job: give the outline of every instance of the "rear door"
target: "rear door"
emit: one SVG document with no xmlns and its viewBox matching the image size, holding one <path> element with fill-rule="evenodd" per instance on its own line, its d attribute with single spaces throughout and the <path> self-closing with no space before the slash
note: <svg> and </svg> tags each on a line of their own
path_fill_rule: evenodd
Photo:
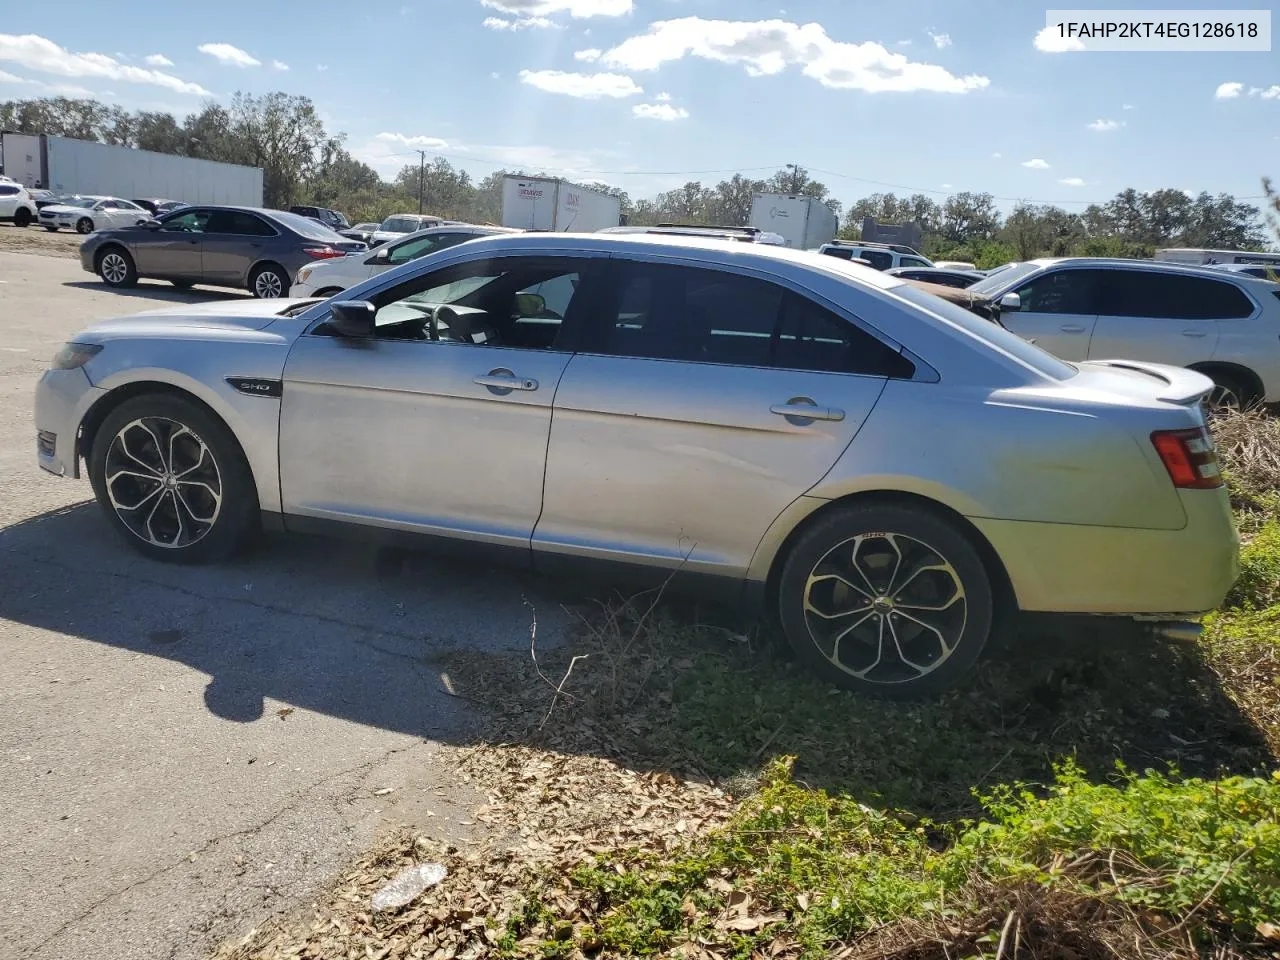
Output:
<svg viewBox="0 0 1280 960">
<path fill-rule="evenodd" d="M 134 255 L 138 271 L 142 276 L 170 279 L 185 279 L 197 282 L 202 279 L 202 255 L 205 227 L 210 217 L 210 210 L 202 208 L 187 208 L 177 215 L 167 216 L 158 230 L 140 232 L 135 242 Z"/>
<path fill-rule="evenodd" d="M 1107 269 L 1099 306 L 1099 316 L 1090 351 L 1090 359 L 1134 359 L 1184 366 L 1213 359 L 1223 332 L 1230 334 L 1255 312 L 1256 306 L 1231 282 L 1153 270 Z"/>
<path fill-rule="evenodd" d="M 1001 322 L 1009 329 L 1064 360 L 1083 361 L 1089 357 L 1090 342 L 1097 318 L 1097 294 L 1102 271 L 1091 268 L 1080 269 L 1064 267 L 1045 270 L 1012 290 L 1022 299 L 1018 311 L 1001 311 Z"/>
<path fill-rule="evenodd" d="M 220 209 L 214 211 L 206 227 L 202 260 L 203 276 L 206 283 L 234 286 L 243 286 L 252 265 L 267 255 L 268 245 L 278 234 L 277 230 L 260 217 L 247 211 Z"/>
<path fill-rule="evenodd" d="M 674 568 L 736 578 L 743 576 L 765 531 L 780 513 L 825 475 L 850 442 L 879 398 L 888 376 L 911 376 L 913 365 L 896 351 L 824 304 L 807 299 L 760 274 L 637 260 L 616 260 L 578 354 L 570 362 L 557 392 L 549 446 L 543 509 L 534 537 L 535 559 L 544 566 L 568 559 L 613 559 L 665 570 Z"/>
</svg>

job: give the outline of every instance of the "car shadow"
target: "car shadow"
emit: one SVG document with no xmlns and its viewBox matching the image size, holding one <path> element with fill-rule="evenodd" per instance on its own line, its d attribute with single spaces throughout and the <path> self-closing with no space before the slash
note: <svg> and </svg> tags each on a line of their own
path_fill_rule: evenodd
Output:
<svg viewBox="0 0 1280 960">
<path fill-rule="evenodd" d="M 46 630 L 53 644 L 86 640 L 181 663 L 209 679 L 188 705 L 243 724 L 263 719 L 268 700 L 395 732 L 462 744 L 486 736 L 611 759 L 635 769 L 658 769 L 730 784 L 772 756 L 795 757 L 795 776 L 808 784 L 934 819 L 977 814 L 973 790 L 1007 782 L 1046 782 L 1054 763 L 1070 756 L 1100 781 L 1115 775 L 1118 762 L 1132 769 L 1175 767 L 1189 776 L 1249 772 L 1275 762 L 1264 736 L 1229 697 L 1198 649 L 1156 642 L 1098 619 L 1024 618 L 1017 642 L 993 653 L 964 687 L 932 701 L 895 703 L 839 692 L 816 681 L 739 615 L 682 601 L 663 606 L 644 619 L 653 632 L 637 639 L 616 605 L 587 586 L 452 558 L 388 553 L 341 542 L 273 535 L 233 562 L 197 568 L 153 562 L 128 549 L 92 502 L 42 515 L 0 530 L 0 618 Z M 585 645 L 580 611 L 613 610 Z M 538 666 L 529 657 L 535 619 Z M 545 678 L 565 678 L 558 693 Z"/>
<path fill-rule="evenodd" d="M 164 281 L 140 280 L 135 288 L 113 288 L 100 281 L 81 281 L 65 281 L 62 285 L 66 287 L 113 293 L 121 296 L 143 299 L 151 301 L 159 300 L 186 303 L 195 303 L 226 300 L 251 299 L 252 295 L 246 291 L 204 287 L 178 288 Z"/>
</svg>

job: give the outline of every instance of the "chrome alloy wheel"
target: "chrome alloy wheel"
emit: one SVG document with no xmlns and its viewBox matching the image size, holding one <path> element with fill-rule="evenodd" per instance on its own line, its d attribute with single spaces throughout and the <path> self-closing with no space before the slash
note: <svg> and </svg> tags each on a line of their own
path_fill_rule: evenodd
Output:
<svg viewBox="0 0 1280 960">
<path fill-rule="evenodd" d="M 259 298 L 266 299 L 278 298 L 282 295 L 283 284 L 279 274 L 271 270 L 264 270 L 258 274 L 254 282 L 254 292 Z"/>
<path fill-rule="evenodd" d="M 103 256 L 100 265 L 100 270 L 103 277 L 109 284 L 122 284 L 128 276 L 128 266 L 122 254 L 110 252 Z"/>
<path fill-rule="evenodd" d="M 876 532 L 861 535 L 840 543 L 825 554 L 809 573 L 804 592 L 804 615 L 810 638 L 824 657 L 838 669 L 864 682 L 890 685 L 917 680 L 933 672 L 949 659 L 963 635 L 969 612 L 964 587 L 953 565 L 935 549 L 922 541 L 902 534 Z"/>
<path fill-rule="evenodd" d="M 172 549 L 189 547 L 203 538 L 215 525 L 222 507 L 222 484 L 218 465 L 206 443 L 185 425 L 164 417 L 144 417 L 125 424 L 112 440 L 105 459 L 104 484 L 112 507 L 125 526 L 137 537 L 157 547 Z"/>
</svg>

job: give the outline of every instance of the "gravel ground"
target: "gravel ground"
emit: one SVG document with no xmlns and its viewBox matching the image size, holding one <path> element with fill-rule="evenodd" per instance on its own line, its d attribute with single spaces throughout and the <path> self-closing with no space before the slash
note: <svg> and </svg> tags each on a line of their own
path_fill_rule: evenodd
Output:
<svg viewBox="0 0 1280 960">
<path fill-rule="evenodd" d="M 11 253 L 25 253 L 74 258 L 78 257 L 79 246 L 85 237 L 69 231 L 61 231 L 53 233 L 39 227 L 18 228 L 10 224 L 0 224 L 0 252 Z"/>
</svg>

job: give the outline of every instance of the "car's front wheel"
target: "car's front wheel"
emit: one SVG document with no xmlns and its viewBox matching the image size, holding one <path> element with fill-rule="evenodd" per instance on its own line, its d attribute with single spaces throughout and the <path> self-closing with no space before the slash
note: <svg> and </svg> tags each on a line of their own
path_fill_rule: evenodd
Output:
<svg viewBox="0 0 1280 960">
<path fill-rule="evenodd" d="M 75 229 L 80 234 L 88 234 L 94 232 L 94 223 L 89 217 L 82 217 L 77 221 Z"/>
<path fill-rule="evenodd" d="M 46 225 L 45 228 L 48 232 L 55 233 L 59 230 L 57 226 L 50 226 Z"/>
<path fill-rule="evenodd" d="M 14 225 L 20 228 L 26 228 L 32 223 L 33 219 L 31 211 L 24 207 L 20 207 L 15 211 L 14 218 Z"/>
<path fill-rule="evenodd" d="M 119 288 L 126 288 L 136 285 L 138 277 L 135 264 L 129 253 L 121 248 L 112 246 L 101 254 L 98 260 L 98 272 L 102 280 L 109 286 Z"/>
<path fill-rule="evenodd" d="M 265 299 L 272 299 L 284 296 L 289 287 L 289 280 L 282 268 L 273 264 L 267 264 L 256 269 L 250 278 L 249 286 L 255 297 Z"/>
<path fill-rule="evenodd" d="M 778 588 L 779 615 L 786 637 L 799 658 L 824 679 L 849 689 L 898 699 L 931 694 L 953 685 L 976 663 L 992 630 L 993 596 L 990 576 L 970 537 L 955 524 L 929 511 L 891 502 L 841 507 L 822 517 L 800 536 L 785 561 Z"/>
<path fill-rule="evenodd" d="M 186 398 L 164 394 L 150 394 L 127 400 L 106 416 L 97 430 L 89 457 L 89 471 L 95 495 L 111 522 L 137 550 L 154 559 L 182 563 L 197 563 L 225 558 L 244 545 L 259 523 L 259 508 L 252 474 L 241 448 L 227 427 L 211 413 Z"/>
</svg>

